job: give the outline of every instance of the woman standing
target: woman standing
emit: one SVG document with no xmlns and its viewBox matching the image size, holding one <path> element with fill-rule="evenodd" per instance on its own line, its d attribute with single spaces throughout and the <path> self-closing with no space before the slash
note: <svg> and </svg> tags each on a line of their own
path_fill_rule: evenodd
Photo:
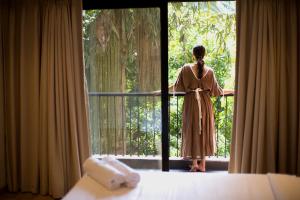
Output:
<svg viewBox="0 0 300 200">
<path fill-rule="evenodd" d="M 215 77 L 213 70 L 207 66 L 205 64 L 203 59 L 205 55 L 205 48 L 201 45 L 193 47 L 193 58 L 196 62 L 192 64 L 185 64 L 181 69 L 174 86 L 170 86 L 176 91 L 186 92 L 184 99 L 183 111 L 182 142 L 182 150 L 181 148 L 182 157 L 192 159 L 191 172 L 199 171 L 203 172 L 206 170 L 205 163 L 205 156 L 212 156 L 215 152 L 215 135 L 214 120 L 213 107 L 211 99 L 212 96 L 218 96 L 226 94 L 233 94 L 233 90 L 223 90 L 219 85 Z M 198 166 L 198 160 L 200 160 L 200 164 Z"/>
</svg>

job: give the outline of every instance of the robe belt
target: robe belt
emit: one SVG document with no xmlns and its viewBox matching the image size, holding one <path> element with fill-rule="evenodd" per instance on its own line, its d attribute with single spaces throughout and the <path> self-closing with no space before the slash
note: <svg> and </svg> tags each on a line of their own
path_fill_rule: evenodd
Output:
<svg viewBox="0 0 300 200">
<path fill-rule="evenodd" d="M 204 92 L 209 90 L 204 90 L 200 88 L 196 88 L 195 90 L 192 90 L 192 92 L 195 92 L 195 96 L 198 104 L 199 114 L 199 132 L 200 136 L 202 132 L 202 117 L 201 102 L 201 97 L 199 92 Z"/>
</svg>

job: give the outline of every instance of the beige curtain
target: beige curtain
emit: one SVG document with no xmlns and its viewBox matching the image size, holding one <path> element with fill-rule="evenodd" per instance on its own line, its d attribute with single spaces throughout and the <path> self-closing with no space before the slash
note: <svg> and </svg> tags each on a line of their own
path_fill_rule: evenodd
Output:
<svg viewBox="0 0 300 200">
<path fill-rule="evenodd" d="M 258 173 L 274 172 L 300 175 L 300 42 L 300 29 L 299 4 L 297 0 L 237 0 L 237 55 L 236 80 L 236 89 L 234 121 L 231 150 L 231 154 L 229 172 Z"/>
<path fill-rule="evenodd" d="M 76 182 L 82 175 L 82 163 L 89 155 L 89 142 L 87 108 L 85 99 L 86 95 L 84 76 L 82 45 L 82 15 L 81 0 L 25 0 L 21 1 L 7 1 L 1 3 L 1 20 L 0 42 L 1 46 L 0 55 L 1 71 L 0 76 L 4 78 L 0 85 L 1 89 L 0 104 L 0 112 L 4 112 L 4 118 L 0 118 L 1 133 L 1 143 L 0 156 L 6 166 L 1 166 L 0 177 L 6 177 L 4 185 L 7 185 L 10 191 L 27 191 L 35 193 L 49 194 L 55 197 L 62 197 Z"/>
<path fill-rule="evenodd" d="M 5 164 L 5 144 L 4 125 L 4 60 L 3 43 L 2 36 L 3 38 L 3 33 L 2 29 L 3 25 L 2 20 L 0 20 L 0 189 L 5 187 L 6 183 Z M 0 19 L 3 19 L 5 11 L 3 6 L 0 6 Z"/>
</svg>

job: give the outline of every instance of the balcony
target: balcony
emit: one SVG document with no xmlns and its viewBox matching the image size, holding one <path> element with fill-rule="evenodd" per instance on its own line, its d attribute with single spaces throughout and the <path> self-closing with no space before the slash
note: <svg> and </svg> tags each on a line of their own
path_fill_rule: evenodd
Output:
<svg viewBox="0 0 300 200">
<path fill-rule="evenodd" d="M 161 152 L 161 97 L 150 92 L 136 93 L 118 93 L 114 92 L 110 93 L 105 92 L 97 93 L 89 93 L 91 138 L 92 153 L 100 156 L 111 155 L 115 155 L 121 160 L 133 167 L 153 169 L 160 168 Z M 217 148 L 215 156 L 212 156 L 207 159 L 207 166 L 208 170 L 227 170 L 230 151 L 233 99 L 233 95 L 227 95 L 223 97 L 213 98 L 215 114 L 216 140 Z M 189 161 L 184 160 L 180 157 L 181 143 L 181 122 L 182 106 L 184 93 L 175 93 L 169 95 L 169 117 L 170 127 L 169 131 L 170 141 L 170 169 L 186 169 Z"/>
</svg>

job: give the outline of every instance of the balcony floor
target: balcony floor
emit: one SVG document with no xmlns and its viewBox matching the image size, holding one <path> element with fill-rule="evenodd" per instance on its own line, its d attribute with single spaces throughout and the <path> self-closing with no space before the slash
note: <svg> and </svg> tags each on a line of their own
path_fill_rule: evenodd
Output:
<svg viewBox="0 0 300 200">
<path fill-rule="evenodd" d="M 136 169 L 149 170 L 159 170 L 162 168 L 161 157 L 157 156 L 133 156 L 111 155 L 109 156 L 113 156 L 131 167 Z M 227 173 L 228 169 L 229 158 L 227 157 L 207 157 L 206 162 L 206 166 L 207 172 L 210 172 Z M 189 166 L 192 162 L 189 160 L 185 160 L 179 157 L 170 157 L 170 171 L 185 172 L 189 171 Z M 94 155 L 98 158 L 99 158 L 103 157 L 108 155 Z"/>
</svg>

